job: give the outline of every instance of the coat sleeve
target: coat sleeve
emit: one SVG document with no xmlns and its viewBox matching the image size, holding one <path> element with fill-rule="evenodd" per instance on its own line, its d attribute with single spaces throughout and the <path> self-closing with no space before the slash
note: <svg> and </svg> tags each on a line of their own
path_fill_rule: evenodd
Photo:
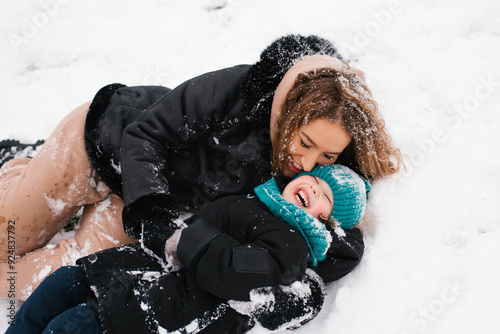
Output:
<svg viewBox="0 0 500 334">
<path fill-rule="evenodd" d="M 239 82 L 247 67 L 235 67 L 199 76 L 177 87 L 157 101 L 136 120 L 125 128 L 121 143 L 121 158 L 123 193 L 125 205 L 123 213 L 123 222 L 127 234 L 137 240 L 145 233 L 144 243 L 157 254 L 163 253 L 163 243 L 171 234 L 175 228 L 172 223 L 172 219 L 178 216 L 176 199 L 171 195 L 166 176 L 169 172 L 169 157 L 173 154 L 188 154 L 198 139 L 219 124 L 233 101 L 238 96 Z M 199 171 L 193 170 L 193 179 Z"/>
<path fill-rule="evenodd" d="M 323 280 L 327 283 L 337 280 L 351 272 L 360 262 L 364 252 L 364 245 L 362 233 L 358 228 L 344 229 L 345 235 L 343 236 L 338 235 L 333 231 L 331 231 L 332 241 L 325 260 L 319 263 L 315 270 Z"/>
<path fill-rule="evenodd" d="M 307 244 L 303 238 L 286 224 L 258 205 L 254 206 L 243 205 L 244 201 L 232 201 L 217 209 L 213 216 L 198 217 L 182 232 L 177 249 L 177 254 L 182 263 L 187 267 L 189 271 L 195 274 L 201 287 L 212 294 L 224 299 L 248 300 L 250 290 L 260 287 L 283 284 L 287 285 L 301 279 L 307 266 L 308 254 Z"/>
<path fill-rule="evenodd" d="M 274 330 L 294 329 L 314 319 L 323 306 L 325 298 L 325 284 L 337 280 L 351 272 L 360 263 L 364 250 L 363 236 L 358 228 L 352 228 L 344 231 L 346 236 L 340 236 L 331 230 L 332 241 L 325 260 L 319 263 L 314 270 L 308 269 L 302 280 L 295 282 L 288 286 L 276 286 L 257 289 L 251 293 L 251 300 L 248 305 L 243 305 L 243 312 L 267 329 Z M 241 306 L 242 304 L 232 302 L 231 305 Z"/>
<path fill-rule="evenodd" d="M 325 286 L 321 278 L 312 270 L 308 269 L 302 279 L 290 285 L 286 286 L 281 285 L 277 286 L 254 289 L 251 293 L 250 301 L 239 301 L 229 300 L 229 305 L 239 313 L 247 316 L 255 322 L 270 330 L 276 330 L 295 329 L 315 318 L 322 308 L 325 298 Z"/>
<path fill-rule="evenodd" d="M 294 329 L 306 323 L 315 318 L 322 308 L 325 298 L 325 283 L 337 280 L 351 272 L 359 263 L 363 254 L 364 248 L 363 238 L 360 229 L 353 228 L 344 231 L 346 236 L 340 236 L 331 230 L 332 243 L 328 251 L 326 259 L 318 264 L 314 270 L 308 269 L 302 279 L 287 286 L 275 286 L 256 289 L 250 292 L 250 302 L 240 302 L 230 301 L 230 305 L 239 312 L 246 315 L 267 329 L 276 330 Z"/>
</svg>

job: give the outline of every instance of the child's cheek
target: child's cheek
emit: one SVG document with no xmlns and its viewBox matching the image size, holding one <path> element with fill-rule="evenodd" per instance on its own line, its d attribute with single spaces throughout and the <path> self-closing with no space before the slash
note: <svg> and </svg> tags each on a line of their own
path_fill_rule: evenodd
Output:
<svg viewBox="0 0 500 334">
<path fill-rule="evenodd" d="M 328 217 L 332 212 L 332 207 L 328 201 L 325 200 L 321 202 L 321 212 L 319 213 L 325 213 Z"/>
</svg>

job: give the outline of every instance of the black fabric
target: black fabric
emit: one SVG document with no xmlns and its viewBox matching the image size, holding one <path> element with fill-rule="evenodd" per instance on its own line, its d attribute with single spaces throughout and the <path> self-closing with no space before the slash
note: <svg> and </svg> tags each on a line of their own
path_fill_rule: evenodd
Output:
<svg viewBox="0 0 500 334">
<path fill-rule="evenodd" d="M 319 263 L 315 270 L 323 280 L 326 283 L 335 281 L 346 275 L 354 269 L 360 262 L 364 253 L 364 245 L 363 236 L 360 230 L 354 227 L 354 228 L 344 230 L 345 236 L 342 237 L 337 235 L 334 231 L 329 230 L 332 237 L 332 242 L 327 252 L 325 260 Z"/>
<path fill-rule="evenodd" d="M 181 245 L 187 245 L 187 247 L 182 246 L 177 249 L 177 256 L 184 266 L 193 271 L 196 269 L 192 266 L 196 263 L 195 258 L 208 247 L 209 243 L 222 234 L 220 230 L 213 225 L 209 224 L 206 220 L 198 216 L 190 225 L 190 228 L 184 231 L 185 233 L 181 235 L 183 239 Z"/>
<path fill-rule="evenodd" d="M 235 271 L 239 273 L 250 273 L 271 274 L 271 266 L 270 262 L 269 253 L 267 249 L 250 247 L 248 245 L 244 245 L 233 248 L 233 255 Z"/>
<path fill-rule="evenodd" d="M 41 146 L 44 142 L 42 139 L 33 144 L 27 144 L 21 143 L 16 140 L 2 140 L 0 143 L 0 169 L 4 163 L 12 159 L 17 158 L 32 158 L 36 153 L 36 152 Z"/>
<path fill-rule="evenodd" d="M 150 256 L 144 251 L 139 243 L 132 243 L 130 244 L 97 252 L 77 260 L 77 264 L 83 265 L 88 277 L 97 276 L 112 275 L 114 271 L 118 270 L 159 271 L 164 269 L 161 262 Z"/>
<path fill-rule="evenodd" d="M 158 86 L 128 87 L 122 84 L 116 83 L 105 86 L 98 91 L 91 104 L 86 118 L 84 135 L 85 145 L 90 161 L 102 179 L 115 194 L 123 197 L 121 175 L 120 150 L 121 146 L 121 138 L 125 127 L 136 119 L 143 112 L 160 97 L 169 92 L 169 88 Z"/>
<path fill-rule="evenodd" d="M 169 274 L 165 273 L 161 264 L 141 249 L 140 245 L 136 243 L 119 248 L 111 249 L 96 253 L 78 260 L 78 264 L 83 266 L 91 283 L 95 286 L 100 306 L 101 323 L 105 333 L 158 333 L 158 326 L 173 331 L 194 324 L 198 325 L 203 333 L 243 333 L 251 328 L 251 323 L 246 316 L 238 314 L 220 299 L 200 288 L 194 276 L 185 269 Z M 157 273 L 149 276 L 152 272 Z"/>
<path fill-rule="evenodd" d="M 308 271 L 301 281 L 304 285 L 309 286 L 310 292 L 306 294 L 301 292 L 297 294 L 282 291 L 288 287 L 278 286 L 260 289 L 262 294 L 272 294 L 271 302 L 264 307 L 256 311 L 253 316 L 257 322 L 267 329 L 274 330 L 279 328 L 284 324 L 288 324 L 287 329 L 292 329 L 297 328 L 315 318 L 321 309 L 325 299 L 325 287 L 320 277 Z"/>
<path fill-rule="evenodd" d="M 207 334 L 240 334 L 245 333 L 252 329 L 255 325 L 255 321 L 247 316 L 243 315 L 239 313 L 233 309 L 227 306 L 227 304 L 223 304 L 225 307 L 224 314 L 217 318 L 212 320 L 200 333 Z"/>
<path fill-rule="evenodd" d="M 124 208 L 122 216 L 125 221 L 141 222 L 137 224 L 124 224 L 125 231 L 128 235 L 137 240 L 142 240 L 145 246 L 159 256 L 163 258 L 165 243 L 166 239 L 179 227 L 172 221 L 179 215 L 175 200 L 171 195 L 160 193 L 139 199 L 130 205 Z"/>
<path fill-rule="evenodd" d="M 192 254 L 188 265 L 189 271 L 196 275 L 197 280 L 203 289 L 223 299 L 249 300 L 249 290 L 259 287 L 281 284 L 288 284 L 302 277 L 307 266 L 308 250 L 305 240 L 285 223 L 273 215 L 262 202 L 255 197 L 250 198 L 245 196 L 230 196 L 213 202 L 186 222 L 190 225 L 181 233 L 177 249 L 179 259 L 183 261 L 183 254 Z M 265 270 L 254 265 L 257 270 L 252 270 L 247 262 L 245 270 L 241 270 L 239 261 L 235 256 L 234 250 L 241 247 L 250 248 L 257 252 L 263 252 L 267 254 L 265 258 L 259 257 L 255 260 L 266 261 Z M 200 231 L 199 225 L 204 225 L 205 230 L 218 229 L 220 234 L 202 247 L 193 244 Z M 193 254 L 193 249 L 199 249 L 198 254 Z M 213 226 L 208 229 L 207 225 Z"/>
<path fill-rule="evenodd" d="M 154 104 L 134 122 L 126 127 L 122 139 L 121 162 L 124 200 L 127 207 L 136 201 L 160 193 L 170 194 L 181 204 L 198 209 L 218 198 L 228 195 L 246 193 L 270 176 L 270 143 L 266 134 L 270 130 L 257 128 L 243 107 L 239 90 L 240 81 L 249 67 L 241 66 L 215 72 L 195 78 L 177 87 Z M 145 220 L 143 215 L 138 222 L 124 219 L 124 225 L 139 225 Z"/>
</svg>

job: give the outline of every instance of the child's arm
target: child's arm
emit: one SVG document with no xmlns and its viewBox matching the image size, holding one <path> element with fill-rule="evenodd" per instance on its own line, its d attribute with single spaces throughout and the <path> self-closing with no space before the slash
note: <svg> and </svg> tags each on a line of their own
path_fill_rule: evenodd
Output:
<svg viewBox="0 0 500 334">
<path fill-rule="evenodd" d="M 256 289 L 251 292 L 250 301 L 229 301 L 230 306 L 240 313 L 249 316 L 253 321 L 270 330 L 276 330 L 295 329 L 315 318 L 320 311 L 323 305 L 325 297 L 325 286 L 321 278 L 313 270 L 308 269 L 302 279 L 287 286 L 277 286 L 260 288 Z"/>
<path fill-rule="evenodd" d="M 303 238 L 286 224 L 269 212 L 258 199 L 254 201 L 245 199 L 226 201 L 215 208 L 208 214 L 194 218 L 191 224 L 182 231 L 177 250 L 177 255 L 184 266 L 195 275 L 201 287 L 212 294 L 225 299 L 248 300 L 250 290 L 263 286 L 286 285 L 301 279 L 307 266 L 308 248 Z"/>
<path fill-rule="evenodd" d="M 323 280 L 327 283 L 337 280 L 351 272 L 360 262 L 364 252 L 364 245 L 362 233 L 358 228 L 353 228 L 344 230 L 345 235 L 341 236 L 332 231 L 332 241 L 330 247 L 327 252 L 325 260 L 319 263 L 315 270 L 320 275 Z"/>
<path fill-rule="evenodd" d="M 362 235 L 359 229 L 353 228 L 344 231 L 345 235 L 341 237 L 332 231 L 332 242 L 325 260 L 319 263 L 315 270 L 308 269 L 302 279 L 286 286 L 281 285 L 256 289 L 250 292 L 250 302 L 229 301 L 229 304 L 239 312 L 248 316 L 263 327 L 272 330 L 294 329 L 306 323 L 315 318 L 322 308 L 325 297 L 325 282 L 331 282 L 342 277 L 354 269 L 359 262 L 363 254 L 364 246 Z"/>
</svg>

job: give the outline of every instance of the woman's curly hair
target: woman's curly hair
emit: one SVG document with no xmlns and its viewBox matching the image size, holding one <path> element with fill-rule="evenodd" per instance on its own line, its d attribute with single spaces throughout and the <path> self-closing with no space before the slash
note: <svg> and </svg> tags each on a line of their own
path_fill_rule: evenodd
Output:
<svg viewBox="0 0 500 334">
<path fill-rule="evenodd" d="M 401 153 L 393 144 L 378 110 L 378 105 L 373 99 L 363 79 L 353 71 L 348 69 L 338 71 L 330 68 L 325 68 L 299 74 L 293 87 L 288 93 L 276 124 L 279 130 L 272 142 L 280 144 L 273 145 L 273 172 L 278 175 L 285 168 L 289 146 L 299 128 L 317 119 L 325 119 L 341 126 L 352 138 L 350 143 L 335 162 L 349 167 L 371 181 L 396 173 L 403 164 Z"/>
</svg>

